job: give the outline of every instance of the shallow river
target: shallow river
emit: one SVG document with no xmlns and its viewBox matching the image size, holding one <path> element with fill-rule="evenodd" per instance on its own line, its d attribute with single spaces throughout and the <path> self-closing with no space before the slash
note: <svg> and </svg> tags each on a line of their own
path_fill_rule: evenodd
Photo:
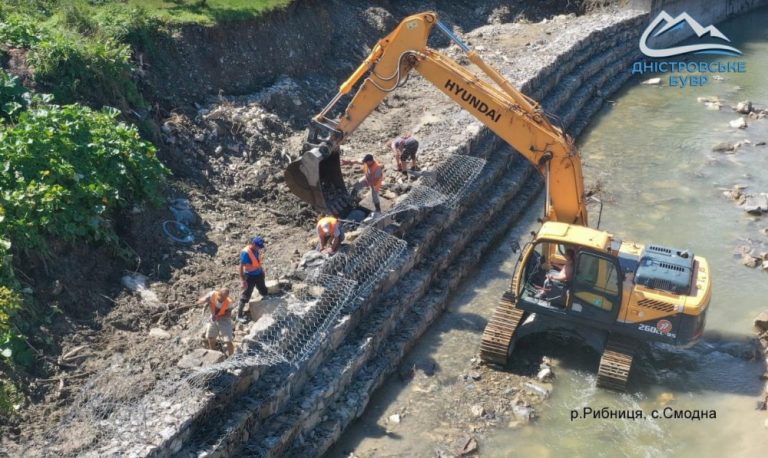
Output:
<svg viewBox="0 0 768 458">
<path fill-rule="evenodd" d="M 759 378 L 765 365 L 734 355 L 751 335 L 752 318 L 768 307 L 768 273 L 741 265 L 738 247 L 753 242 L 768 242 L 768 219 L 749 216 L 722 195 L 722 190 L 741 183 L 750 192 L 768 192 L 768 146 L 754 146 L 758 141 L 768 141 L 768 120 L 750 121 L 747 130 L 732 129 L 727 123 L 739 116 L 728 107 L 748 98 L 760 107 L 768 106 L 768 9 L 717 26 L 744 54 L 747 72 L 724 74 L 725 79 L 694 88 L 650 87 L 633 80 L 607 104 L 580 139 L 587 182 L 601 181 L 605 203 L 601 228 L 612 231 L 620 238 L 689 249 L 709 260 L 715 284 L 704 340 L 686 353 L 692 363 L 684 370 L 660 371 L 635 383 L 629 395 L 594 389 L 596 356 L 575 355 L 573 349 L 554 353 L 556 378 L 552 396 L 538 410 L 539 420 L 524 428 L 498 428 L 480 437 L 480 455 L 496 457 L 602 456 L 652 457 L 675 456 L 768 456 L 768 413 L 754 410 L 763 385 Z M 407 358 L 411 363 L 429 358 L 437 363 L 437 382 L 446 385 L 467 369 L 469 359 L 477 354 L 483 328 L 502 292 L 506 290 L 516 257 L 510 247 L 514 240 L 525 241 L 541 208 L 537 204 L 517 230 L 507 237 L 457 294 L 443 317 L 433 326 Z M 328 456 L 340 456 L 351 451 L 364 456 L 433 456 L 444 407 L 438 402 L 408 413 L 398 426 L 387 425 L 386 418 L 401 406 L 412 404 L 421 393 L 394 377 L 372 399 L 364 416 L 353 424 Z M 606 419 L 570 420 L 570 410 L 586 407 L 651 411 L 667 405 L 677 409 L 715 410 L 717 418 L 694 421 L 683 419 L 634 420 Z M 712 145 L 735 141 L 752 141 L 731 154 L 712 152 Z M 716 95 L 726 102 L 721 111 L 708 111 L 696 98 Z"/>
</svg>

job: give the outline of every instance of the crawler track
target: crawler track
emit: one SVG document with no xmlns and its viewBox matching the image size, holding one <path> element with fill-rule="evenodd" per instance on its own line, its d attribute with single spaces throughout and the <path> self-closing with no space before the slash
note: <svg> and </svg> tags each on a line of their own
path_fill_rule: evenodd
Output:
<svg viewBox="0 0 768 458">
<path fill-rule="evenodd" d="M 500 365 L 506 365 L 509 359 L 510 347 L 512 343 L 516 329 L 525 316 L 525 312 L 523 310 L 516 308 L 511 291 L 507 291 L 502 297 L 490 321 L 484 331 L 482 338 L 480 356 L 483 361 Z"/>
<path fill-rule="evenodd" d="M 627 380 L 629 376 L 633 359 L 633 350 L 632 341 L 628 339 L 615 336 L 610 336 L 607 341 L 600 363 L 598 371 L 597 382 L 598 386 L 619 391 L 625 391 Z"/>
</svg>

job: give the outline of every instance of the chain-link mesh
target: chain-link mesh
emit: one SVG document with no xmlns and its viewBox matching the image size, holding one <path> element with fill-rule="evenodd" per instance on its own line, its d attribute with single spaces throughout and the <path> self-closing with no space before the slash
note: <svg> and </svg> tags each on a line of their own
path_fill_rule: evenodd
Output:
<svg viewBox="0 0 768 458">
<path fill-rule="evenodd" d="M 163 380 L 153 384 L 147 392 L 144 387 L 155 381 L 151 373 L 141 383 L 137 383 L 136 369 L 116 358 L 114 365 L 93 376 L 77 395 L 57 431 L 48 438 L 47 451 L 66 456 L 120 456 L 136 452 L 138 446 L 156 443 L 161 438 L 171 437 L 177 431 L 177 424 L 180 418 L 189 418 L 204 402 L 207 395 L 203 386 L 186 382 L 180 379 Z"/>
<path fill-rule="evenodd" d="M 355 297 L 365 297 L 369 295 L 372 289 L 384 276 L 388 275 L 390 268 L 405 250 L 407 245 L 405 241 L 372 226 L 359 226 L 353 231 L 347 231 L 347 238 L 351 240 L 342 252 L 332 257 L 321 269 L 324 275 L 339 276 L 356 282 Z M 348 222 L 344 226 L 348 228 L 355 227 L 356 223 Z"/>
<path fill-rule="evenodd" d="M 453 154 L 444 157 L 442 161 L 435 168 L 433 172 L 423 178 L 422 184 L 440 193 L 446 197 L 444 204 L 452 207 L 463 198 L 468 188 L 474 181 L 482 170 L 486 163 L 484 159 L 471 156 L 457 154 Z"/>
<path fill-rule="evenodd" d="M 412 210 L 418 210 L 442 205 L 453 207 L 461 200 L 468 187 L 472 183 L 482 170 L 486 162 L 484 159 L 465 155 L 454 154 L 445 156 L 441 162 L 432 170 L 420 173 L 421 177 L 415 186 L 392 206 L 390 210 L 381 215 L 378 219 L 401 212 Z"/>
</svg>

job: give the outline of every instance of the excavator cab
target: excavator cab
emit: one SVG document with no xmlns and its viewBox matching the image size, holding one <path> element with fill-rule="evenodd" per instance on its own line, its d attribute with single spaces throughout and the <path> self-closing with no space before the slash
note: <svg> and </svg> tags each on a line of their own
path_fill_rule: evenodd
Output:
<svg viewBox="0 0 768 458">
<path fill-rule="evenodd" d="M 679 346 L 691 345 L 701 337 L 711 296 L 711 286 L 707 261 L 686 250 L 617 240 L 612 234 L 584 226 L 557 222 L 545 222 L 532 242 L 526 245 L 518 260 L 510 291 L 504 295 L 484 333 L 481 348 L 481 358 L 487 362 L 504 365 L 509 360 L 515 339 L 534 333 L 554 331 L 576 336 L 602 356 L 598 373 L 598 385 L 622 391 L 629 376 L 634 352 L 638 342 L 656 341 Z M 572 253 L 573 270 L 570 278 L 555 286 L 546 286 L 546 275 L 553 272 L 551 265 L 564 264 L 568 250 Z"/>
<path fill-rule="evenodd" d="M 565 256 L 566 250 L 574 250 L 569 246 L 543 241 L 533 245 L 525 265 L 523 276 L 524 281 L 521 296 L 533 302 L 565 310 L 569 302 L 569 296 L 572 285 L 572 278 L 566 278 L 554 280 L 547 277 L 558 275 L 564 267 L 567 260 Z"/>
<path fill-rule="evenodd" d="M 559 243 L 545 240 L 541 240 L 533 245 L 525 269 L 518 307 L 535 312 L 563 314 L 579 319 L 587 319 L 590 323 L 601 322 L 610 325 L 614 323 L 622 303 L 622 283 L 624 276 L 621 272 L 616 258 L 580 245 Z M 562 272 L 568 262 L 572 263 L 572 274 L 563 279 Z M 553 277 L 558 279 L 548 279 L 547 276 Z"/>
</svg>

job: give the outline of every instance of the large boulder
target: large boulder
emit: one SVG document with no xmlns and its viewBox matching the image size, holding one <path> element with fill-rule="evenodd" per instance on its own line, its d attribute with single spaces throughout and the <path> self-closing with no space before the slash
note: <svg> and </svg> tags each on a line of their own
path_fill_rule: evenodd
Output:
<svg viewBox="0 0 768 458">
<path fill-rule="evenodd" d="M 259 320 L 263 316 L 273 314 L 277 308 L 281 305 L 285 306 L 286 300 L 280 297 L 264 297 L 257 301 L 250 301 L 248 310 L 252 321 L 255 322 Z"/>
<path fill-rule="evenodd" d="M 742 114 L 748 114 L 752 111 L 753 107 L 752 102 L 748 100 L 747 101 L 743 101 L 738 103 L 735 108 L 735 112 L 736 111 Z"/>
<path fill-rule="evenodd" d="M 745 196 L 745 200 L 741 205 L 742 209 L 748 213 L 753 214 L 760 214 L 768 211 L 768 195 L 765 193 L 758 194 L 749 194 Z"/>
<path fill-rule="evenodd" d="M 731 121 L 730 120 L 729 125 L 730 127 L 740 129 L 746 129 L 748 126 L 745 119 L 741 117 Z"/>
<path fill-rule="evenodd" d="M 223 361 L 227 358 L 224 354 L 218 351 L 209 349 L 199 348 L 181 358 L 177 364 L 177 367 L 184 369 L 191 369 L 209 366 Z"/>
<path fill-rule="evenodd" d="M 723 152 L 734 151 L 736 148 L 734 144 L 726 142 L 722 142 L 717 144 L 712 147 L 712 151 L 717 152 Z"/>
<path fill-rule="evenodd" d="M 756 257 L 749 253 L 742 253 L 742 264 L 746 266 L 752 268 L 756 268 L 759 264 L 760 266 L 761 262 L 760 258 Z"/>
<path fill-rule="evenodd" d="M 477 440 L 473 437 L 467 434 L 457 439 L 454 445 L 455 455 L 460 457 L 469 456 L 476 456 L 478 449 L 478 444 Z"/>
<path fill-rule="evenodd" d="M 264 282 L 267 288 L 268 292 L 270 295 L 274 295 L 282 293 L 282 286 L 279 280 L 268 280 Z"/>
<path fill-rule="evenodd" d="M 762 312 L 756 317 L 754 321 L 754 325 L 759 334 L 768 331 L 768 310 Z"/>
</svg>

